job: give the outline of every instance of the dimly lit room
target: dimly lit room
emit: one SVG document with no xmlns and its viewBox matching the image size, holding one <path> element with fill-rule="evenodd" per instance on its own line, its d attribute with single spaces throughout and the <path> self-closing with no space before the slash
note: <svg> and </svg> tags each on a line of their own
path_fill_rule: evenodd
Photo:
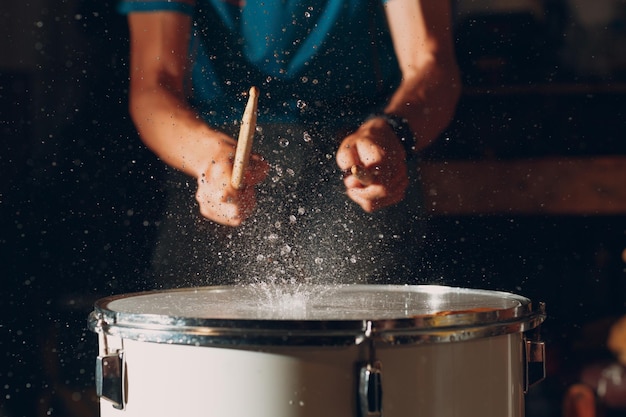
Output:
<svg viewBox="0 0 626 417">
<path fill-rule="evenodd" d="M 385 221 L 347 243 L 360 219 L 381 211 L 358 197 L 386 179 L 383 162 L 361 177 L 354 165 L 341 168 L 343 153 L 351 152 L 350 144 L 330 149 L 321 137 L 331 130 L 351 139 L 363 126 L 350 124 L 360 117 L 359 67 L 365 54 L 324 73 L 326 80 L 306 76 L 357 41 L 362 31 L 375 54 L 383 54 L 384 36 L 374 29 L 375 19 L 409 0 L 361 1 L 198 1 L 226 16 L 236 6 L 243 27 L 247 7 L 291 7 L 292 16 L 279 32 L 297 40 L 257 60 L 277 75 L 250 68 L 235 51 L 227 51 L 228 38 L 211 38 L 211 51 L 194 61 L 194 77 L 215 63 L 230 58 L 235 63 L 224 68 L 246 73 L 240 85 L 215 69 L 232 100 L 206 110 L 206 121 L 225 116 L 224 131 L 241 143 L 244 133 L 255 140 L 242 168 L 248 185 L 232 185 L 237 196 L 283 220 L 253 227 L 219 225 L 215 236 L 224 246 L 205 246 L 190 230 L 199 223 L 200 233 L 212 233 L 210 209 L 202 208 L 204 172 L 198 181 L 145 137 L 176 122 L 159 118 L 157 103 L 142 123 L 135 104 L 150 101 L 129 81 L 149 79 L 139 68 L 151 39 L 140 39 L 141 18 L 131 37 L 132 18 L 146 14 L 147 3 L 195 19 L 194 0 L 32 0 L 0 3 L 0 417 L 155 415 L 151 410 L 179 410 L 182 415 L 311 417 L 314 416 L 467 416 L 507 414 L 489 404 L 501 402 L 511 417 L 626 417 L 626 2 L 617 0 L 453 0 L 443 29 L 438 18 L 429 27 L 434 32 L 443 30 L 452 42 L 458 95 L 423 111 L 428 124 L 449 103 L 450 114 L 427 146 L 413 126 L 422 119 L 390 116 L 386 110 L 358 122 L 377 124 L 400 138 L 406 152 L 408 186 L 417 188 L 389 204 L 418 202 L 419 220 L 404 225 L 412 240 L 397 237 Z M 375 16 L 350 28 L 341 47 L 319 40 L 294 78 L 302 90 L 291 91 L 290 67 L 269 67 L 297 61 L 328 15 Z M 300 295 L 283 288 L 314 288 L 304 312 L 290 315 L 276 306 L 278 295 L 300 303 Z M 311 195 L 299 201 L 288 182 L 283 202 L 253 189 L 278 188 L 287 177 L 295 184 L 310 184 Z M 298 170 L 296 156 L 281 165 L 270 158 L 297 147 L 323 156 Z M 204 310 L 230 296 L 243 318 Z M 292 132 L 279 114 L 289 108 L 312 127 Z M 213 21 L 195 20 L 185 45 L 204 40 L 201 25 L 223 29 Z M 141 409 L 142 382 L 136 383 L 144 362 L 155 371 L 142 377 L 152 404 Z M 323 180 L 298 180 L 310 174 L 309 167 L 330 164 L 330 175 Z M 396 281 L 369 279 L 369 270 L 405 273 Z M 398 256 L 393 260 L 372 245 L 389 237 Z M 257 364 L 264 372 L 243 369 L 255 353 L 272 353 Z M 212 102 L 211 89 L 195 89 L 192 103 Z M 251 11 L 248 20 L 257 39 L 265 28 Z M 226 353 L 212 364 L 199 355 L 215 348 Z M 402 129 L 414 130 L 417 147 L 407 149 Z M 333 98 L 333 77 L 347 92 L 348 99 Z M 239 242 L 237 229 L 260 235 L 253 241 Z M 348 245 L 348 256 L 331 254 L 338 241 Z M 301 225 L 295 244 L 280 235 Z M 198 372 L 188 372 L 174 361 L 196 362 Z M 400 65 L 405 64 L 394 30 L 390 30 Z M 182 297 L 169 314 L 159 303 Z M 335 206 L 325 187 L 348 201 Z M 252 276 L 228 268 L 232 257 Z M 177 221 L 180 212 L 210 219 Z M 166 255 L 193 260 L 183 264 L 168 263 Z M 157 345 L 160 350 L 137 355 L 133 350 Z M 185 196 L 186 203 L 173 206 L 171 195 Z M 375 71 L 385 73 L 388 61 L 371 65 Z M 319 18 L 308 32 L 298 26 Z M 185 405 L 192 396 L 206 406 Z M 273 297 L 269 306 L 251 298 Z M 282 101 L 273 114 L 268 102 Z M 511 353 L 499 352 L 502 339 Z"/>
</svg>

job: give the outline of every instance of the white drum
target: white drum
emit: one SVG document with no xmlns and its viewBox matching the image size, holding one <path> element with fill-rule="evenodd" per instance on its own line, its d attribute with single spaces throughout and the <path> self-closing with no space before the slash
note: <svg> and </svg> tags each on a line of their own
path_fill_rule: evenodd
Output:
<svg viewBox="0 0 626 417">
<path fill-rule="evenodd" d="M 544 377 L 544 344 L 535 337 L 546 313 L 543 304 L 534 309 L 529 299 L 509 293 L 435 286 L 350 285 L 263 289 L 256 287 L 208 287 L 113 296 L 99 300 L 89 319 L 90 328 L 100 335 L 96 377 L 102 416 L 163 417 L 309 417 L 506 416 L 524 416 L 524 393 L 529 384 Z"/>
</svg>

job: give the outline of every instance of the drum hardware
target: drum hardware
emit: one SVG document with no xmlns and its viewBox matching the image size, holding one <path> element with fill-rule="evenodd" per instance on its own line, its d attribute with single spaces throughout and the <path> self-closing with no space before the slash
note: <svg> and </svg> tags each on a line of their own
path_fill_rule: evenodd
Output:
<svg viewBox="0 0 626 417">
<path fill-rule="evenodd" d="M 367 363 L 361 366 L 359 374 L 359 387 L 358 391 L 360 417 L 382 417 L 382 367 L 381 362 L 377 361 L 373 363 Z"/>
<path fill-rule="evenodd" d="M 369 359 L 359 367 L 357 380 L 358 384 L 357 392 L 358 404 L 357 408 L 360 412 L 359 417 L 382 417 L 382 363 L 376 359 L 374 341 L 372 338 L 372 322 L 368 320 L 366 324 L 363 339 L 368 342 L 369 354 Z"/>
<path fill-rule="evenodd" d="M 99 398 L 107 400 L 112 403 L 113 407 L 119 410 L 123 410 L 125 405 L 126 399 L 124 385 L 126 378 L 126 366 L 124 356 L 123 342 L 122 339 L 107 336 L 104 329 L 106 325 L 105 321 L 102 317 L 98 317 L 92 312 L 89 319 L 94 323 L 93 330 L 98 333 L 100 352 L 96 360 L 95 379 L 96 393 Z"/>
<path fill-rule="evenodd" d="M 125 399 L 123 385 L 126 370 L 124 358 L 124 352 L 119 349 L 116 353 L 103 356 L 98 356 L 96 362 L 96 392 L 99 398 L 103 398 L 113 403 L 113 407 L 120 410 L 124 409 Z"/>
<path fill-rule="evenodd" d="M 545 358 L 545 343 L 540 340 L 540 328 L 538 327 L 534 329 L 534 333 L 531 339 L 526 339 L 524 353 L 525 357 L 524 382 L 524 393 L 527 393 L 529 388 L 533 385 L 542 381 L 546 377 Z M 540 302 L 538 307 L 539 315 L 545 316 L 545 303 Z"/>
<path fill-rule="evenodd" d="M 525 347 L 526 365 L 525 372 L 524 393 L 527 393 L 529 388 L 533 385 L 539 382 L 546 378 L 545 361 L 545 343 L 541 341 L 527 340 L 525 342 Z"/>
<path fill-rule="evenodd" d="M 385 390 L 385 415 L 391 417 L 420 414 L 430 415 L 442 410 L 444 415 L 496 415 L 523 416 L 523 392 L 545 377 L 545 347 L 537 332 L 545 317 L 545 305 L 541 302 L 535 310 L 528 299 L 512 294 L 487 291 L 425 286 L 354 286 L 333 288 L 323 299 L 315 299 L 308 309 L 306 318 L 275 316 L 272 310 L 247 307 L 259 296 L 251 289 L 236 287 L 213 287 L 112 296 L 98 301 L 89 319 L 89 327 L 98 334 L 101 343 L 96 365 L 96 390 L 102 400 L 101 411 L 103 417 L 118 417 L 121 411 L 129 417 L 168 416 L 178 413 L 194 417 L 206 416 L 207 406 L 202 397 L 207 389 L 220 393 L 210 405 L 211 413 L 229 417 L 256 414 L 260 416 L 311 417 L 316 415 L 370 417 L 383 417 L 382 395 Z M 262 409 L 236 401 L 242 391 L 265 401 Z M 486 381 L 499 381 L 484 388 L 471 385 L 478 375 Z M 432 388 L 443 384 L 450 387 L 444 397 Z M 172 358 L 155 370 L 154 361 L 165 356 Z M 482 367 L 483 359 L 507 365 Z M 405 396 L 406 387 L 415 387 L 415 396 Z M 183 401 L 171 401 L 170 392 L 175 392 Z M 263 384 L 268 377 L 276 378 L 276 384 Z M 171 381 L 162 379 L 161 375 L 173 375 Z M 382 381 L 382 363 L 387 374 Z"/>
</svg>

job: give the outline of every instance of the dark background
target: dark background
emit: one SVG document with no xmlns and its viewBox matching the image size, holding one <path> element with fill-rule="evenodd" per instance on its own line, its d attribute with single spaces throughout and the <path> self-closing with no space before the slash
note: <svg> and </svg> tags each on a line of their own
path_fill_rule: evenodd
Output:
<svg viewBox="0 0 626 417">
<path fill-rule="evenodd" d="M 0 8 L 0 119 L 0 381 L 0 417 L 29 416 L 97 416 L 93 377 L 97 339 L 85 326 L 94 301 L 103 296 L 147 289 L 140 277 L 147 265 L 163 200 L 161 185 L 162 164 L 140 144 L 127 113 L 128 34 L 124 18 L 114 12 L 115 1 L 63 1 L 41 0 L 29 3 L 3 2 Z M 624 134 L 626 47 L 626 11 L 620 2 L 550 0 L 529 2 L 533 7 L 509 10 L 487 2 L 470 10 L 459 0 L 456 27 L 458 56 L 467 89 L 454 121 L 440 141 L 423 155 L 427 159 L 503 160 L 549 156 L 622 156 L 626 149 Z M 541 331 L 548 345 L 548 378 L 529 393 L 527 416 L 558 416 L 564 388 L 576 380 L 579 368 L 594 358 L 609 357 L 604 345 L 608 325 L 625 311 L 624 259 L 626 218 L 620 215 L 487 215 L 469 213 L 463 216 L 436 216 L 432 222 L 438 232 L 435 256 L 450 271 L 442 283 L 467 287 L 512 291 L 547 303 L 549 316 Z M 518 93 L 489 94 L 490 89 L 516 86 Z M 558 93 L 545 94 L 540 86 L 562 86 Z M 567 86 L 587 86 L 583 92 Z"/>
</svg>

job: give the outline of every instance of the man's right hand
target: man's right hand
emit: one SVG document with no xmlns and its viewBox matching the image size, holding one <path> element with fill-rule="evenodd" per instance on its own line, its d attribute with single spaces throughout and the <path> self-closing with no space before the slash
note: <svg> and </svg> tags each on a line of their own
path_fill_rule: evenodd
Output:
<svg viewBox="0 0 626 417">
<path fill-rule="evenodd" d="M 255 186 L 266 178 L 269 168 L 268 164 L 258 155 L 252 155 L 244 176 L 244 186 L 238 190 L 231 186 L 231 180 L 235 147 L 230 144 L 224 143 L 197 179 L 198 185 L 196 196 L 201 214 L 208 219 L 227 226 L 238 226 L 252 214 L 256 206 L 256 197 Z"/>
</svg>

